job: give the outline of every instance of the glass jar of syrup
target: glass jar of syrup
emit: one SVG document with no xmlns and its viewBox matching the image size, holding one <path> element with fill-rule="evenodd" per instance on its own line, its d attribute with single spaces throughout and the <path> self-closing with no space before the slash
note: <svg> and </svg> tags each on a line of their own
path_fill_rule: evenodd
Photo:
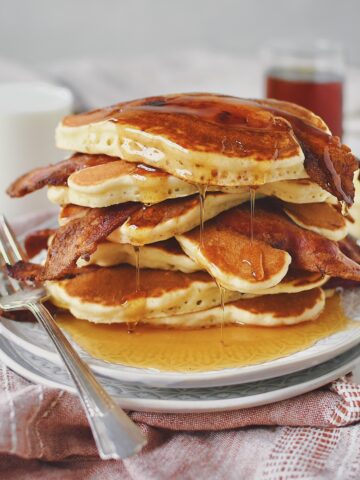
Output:
<svg viewBox="0 0 360 480">
<path fill-rule="evenodd" d="M 266 65 L 266 97 L 293 102 L 309 109 L 321 117 L 328 125 L 333 135 L 342 136 L 344 72 L 343 52 L 340 46 L 326 41 L 320 41 L 309 43 L 283 41 L 275 43 L 264 50 L 264 58 Z"/>
</svg>

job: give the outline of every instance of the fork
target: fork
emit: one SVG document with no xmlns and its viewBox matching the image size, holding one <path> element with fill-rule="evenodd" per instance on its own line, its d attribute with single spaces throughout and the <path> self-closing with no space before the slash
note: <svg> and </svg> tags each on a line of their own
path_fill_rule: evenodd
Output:
<svg viewBox="0 0 360 480">
<path fill-rule="evenodd" d="M 141 431 L 119 406 L 114 402 L 97 380 L 88 366 L 79 356 L 56 323 L 54 319 L 42 302 L 48 298 L 44 287 L 31 287 L 25 282 L 13 280 L 3 269 L 4 281 L 7 295 L 0 297 L 0 308 L 4 311 L 29 310 L 36 318 L 48 334 L 63 361 L 66 368 L 76 387 L 92 431 L 100 457 L 104 459 L 122 459 L 138 453 L 147 442 Z M 0 252 L 6 264 L 11 265 L 26 258 L 4 216 L 0 214 Z"/>
</svg>

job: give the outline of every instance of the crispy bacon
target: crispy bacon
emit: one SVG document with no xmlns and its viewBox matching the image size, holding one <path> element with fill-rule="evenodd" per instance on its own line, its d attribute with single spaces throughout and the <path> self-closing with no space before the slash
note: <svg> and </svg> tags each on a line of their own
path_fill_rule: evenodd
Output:
<svg viewBox="0 0 360 480">
<path fill-rule="evenodd" d="M 44 267 L 41 265 L 29 262 L 24 261 L 20 261 L 12 265 L 7 265 L 7 270 L 9 275 L 13 278 L 20 281 L 27 281 L 35 283 L 41 283 L 44 279 Z"/>
<path fill-rule="evenodd" d="M 56 230 L 52 229 L 42 229 L 44 230 L 39 230 L 32 232 L 26 236 L 24 244 L 25 250 L 27 254 L 28 258 L 32 258 L 43 250 L 47 249 L 49 237 L 54 234 Z"/>
<path fill-rule="evenodd" d="M 325 130 L 326 126 L 319 118 L 313 115 L 307 110 L 296 105 L 287 102 L 272 100 L 259 100 L 257 102 L 279 116 L 287 119 L 291 125 L 304 153 L 305 157 L 304 165 L 307 173 L 311 179 L 327 191 L 332 194 L 339 200 L 344 202 L 349 205 L 353 203 L 355 191 L 353 183 L 353 176 L 355 171 L 359 168 L 356 157 L 352 154 L 350 148 L 345 145 L 341 144 L 340 139 L 330 134 Z"/>
<path fill-rule="evenodd" d="M 21 197 L 40 189 L 48 185 L 57 186 L 66 184 L 68 178 L 72 173 L 85 168 L 103 164 L 114 161 L 114 158 L 106 155 L 91 155 L 78 153 L 67 159 L 59 163 L 43 167 L 37 168 L 21 176 L 10 185 L 7 190 L 7 194 L 11 197 Z"/>
<path fill-rule="evenodd" d="M 359 282 L 352 280 L 348 280 L 338 277 L 333 277 L 328 280 L 323 287 L 324 288 L 328 290 L 331 289 L 337 288 L 350 289 L 355 288 L 359 288 Z"/>
<path fill-rule="evenodd" d="M 59 279 L 69 274 L 76 265 L 76 261 L 82 256 L 86 257 L 92 254 L 96 249 L 97 245 L 109 235 L 114 230 L 123 224 L 132 213 L 143 206 L 142 204 L 128 202 L 130 203 L 120 204 L 104 208 L 89 209 L 83 217 L 74 219 L 58 229 L 55 234 L 50 246 L 48 250 L 48 254 L 45 266 L 45 279 Z"/>
<path fill-rule="evenodd" d="M 329 144 L 325 148 L 320 144 L 315 141 L 306 140 L 304 135 L 303 138 L 298 134 L 303 151 L 305 155 L 305 168 L 310 178 L 325 190 L 332 194 L 339 200 L 344 202 L 348 205 L 352 205 L 354 200 L 355 190 L 353 182 L 353 176 L 358 167 L 358 163 L 355 157 L 346 145 L 342 145 L 337 137 L 329 137 Z"/>
<path fill-rule="evenodd" d="M 347 237 L 339 242 L 339 246 L 341 250 L 346 256 L 350 258 L 357 263 L 360 264 L 360 246 L 359 246 L 354 238 L 348 235 Z"/>
<path fill-rule="evenodd" d="M 219 228 L 229 228 L 242 235 L 253 236 L 256 240 L 261 240 L 276 248 L 287 251 L 292 257 L 292 266 L 303 270 L 322 273 L 334 277 L 339 277 L 351 280 L 360 281 L 360 265 L 343 253 L 336 242 L 330 240 L 318 234 L 302 228 L 296 225 L 286 217 L 277 203 L 267 198 L 256 202 L 256 213 L 251 221 L 250 217 L 251 213 L 248 205 L 243 205 L 224 212 L 211 221 Z"/>
<path fill-rule="evenodd" d="M 45 267 L 41 265 L 30 262 L 24 261 L 20 261 L 12 265 L 7 265 L 7 271 L 10 276 L 18 281 L 31 282 L 36 284 L 40 284 L 46 280 L 47 280 L 45 273 Z M 88 265 L 80 268 L 76 266 L 68 270 L 68 274 L 63 278 L 72 278 L 72 277 L 91 272 L 100 268 L 102 268 L 97 265 Z"/>
<path fill-rule="evenodd" d="M 352 259 L 356 263 L 360 264 L 360 247 L 357 243 L 355 239 L 350 236 L 348 236 L 338 243 L 341 250 L 346 256 Z M 335 288 L 339 287 L 348 289 L 353 288 L 359 288 L 359 281 L 350 280 L 346 280 L 338 277 L 333 277 L 325 284 L 325 288 Z"/>
</svg>

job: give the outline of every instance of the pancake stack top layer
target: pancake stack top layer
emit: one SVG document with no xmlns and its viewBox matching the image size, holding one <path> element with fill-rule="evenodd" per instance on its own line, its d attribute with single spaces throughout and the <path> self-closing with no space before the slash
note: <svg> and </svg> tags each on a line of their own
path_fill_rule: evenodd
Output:
<svg viewBox="0 0 360 480">
<path fill-rule="evenodd" d="M 57 147 L 77 152 L 71 157 L 55 165 L 34 170 L 16 180 L 7 191 L 17 198 L 47 185 L 49 199 L 61 206 L 58 230 L 51 234 L 45 266 L 22 263 L 13 268 L 13 276 L 45 280 L 53 302 L 80 318 L 95 322 L 145 322 L 160 325 L 188 327 L 216 325 L 222 323 L 247 323 L 272 326 L 312 320 L 320 314 L 326 302 L 322 286 L 332 277 L 358 282 L 360 278 L 359 252 L 347 235 L 349 222 L 340 206 L 352 205 L 354 195 L 353 179 L 357 163 L 349 148 L 333 137 L 322 120 L 309 111 L 293 104 L 271 100 L 248 100 L 212 94 L 182 94 L 148 98 L 119 104 L 87 113 L 65 117 L 56 130 Z"/>
</svg>

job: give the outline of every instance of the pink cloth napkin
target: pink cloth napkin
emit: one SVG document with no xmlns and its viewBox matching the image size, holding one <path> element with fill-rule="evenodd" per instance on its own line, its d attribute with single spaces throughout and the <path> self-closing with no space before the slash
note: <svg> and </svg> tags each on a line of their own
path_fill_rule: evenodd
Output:
<svg viewBox="0 0 360 480">
<path fill-rule="evenodd" d="M 194 414 L 162 414 L 130 412 L 131 417 L 139 424 L 148 439 L 148 446 L 139 454 L 123 461 L 103 461 L 98 458 L 92 435 L 77 397 L 63 391 L 32 384 L 11 371 L 4 365 L 0 365 L 0 479 L 76 479 L 111 480 L 116 478 L 137 480 L 188 479 L 254 479 L 258 480 L 293 479 L 360 479 L 360 417 L 360 385 L 354 384 L 344 377 L 325 388 L 283 402 L 250 409 L 218 413 Z"/>
</svg>

